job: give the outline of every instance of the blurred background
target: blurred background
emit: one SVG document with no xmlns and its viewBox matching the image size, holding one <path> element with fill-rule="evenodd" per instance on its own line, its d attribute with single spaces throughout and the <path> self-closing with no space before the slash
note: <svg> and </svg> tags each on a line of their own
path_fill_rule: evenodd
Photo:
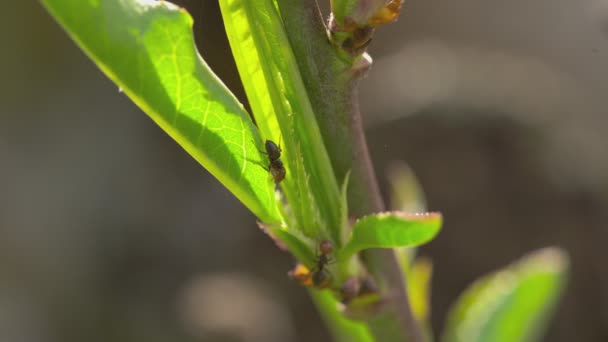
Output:
<svg viewBox="0 0 608 342">
<path fill-rule="evenodd" d="M 330 338 L 303 289 L 288 280 L 286 273 L 294 262 L 257 229 L 254 217 L 113 85 L 83 54 L 37 2 L 19 0 L 0 12 L 4 47 L 0 60 L 2 75 L 0 105 L 0 342 L 136 341 L 324 341 Z M 516 260 L 527 252 L 550 245 L 562 246 L 572 257 L 570 284 L 549 329 L 545 341 L 608 341 L 608 273 L 605 266 L 608 237 L 608 145 L 606 141 L 608 77 L 608 0 L 459 0 L 407 0 L 400 20 L 378 31 L 370 49 L 376 64 L 362 86 L 362 102 L 374 163 L 386 191 L 385 170 L 393 160 L 406 160 L 419 177 L 432 210 L 442 211 L 447 221 L 439 237 L 420 251 L 434 260 L 432 319 L 435 332 L 440 331 L 448 308 L 462 290 L 476 278 Z M 182 0 L 194 18 L 197 41 L 207 62 L 243 102 L 244 98 L 227 45 L 216 1 Z"/>
</svg>

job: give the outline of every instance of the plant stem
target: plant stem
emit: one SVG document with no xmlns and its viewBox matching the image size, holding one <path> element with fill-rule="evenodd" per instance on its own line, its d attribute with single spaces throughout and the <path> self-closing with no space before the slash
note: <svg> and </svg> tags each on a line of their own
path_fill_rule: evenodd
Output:
<svg viewBox="0 0 608 342">
<path fill-rule="evenodd" d="M 363 251 L 362 257 L 369 271 L 378 282 L 382 291 L 389 301 L 389 311 L 393 311 L 392 323 L 403 327 L 408 341 L 413 342 L 424 342 L 422 329 L 414 317 L 409 300 L 405 276 L 402 272 L 393 250 L 377 249 Z M 359 200 L 357 207 L 366 208 L 371 212 L 381 212 L 386 210 L 379 188 L 370 156 L 364 132 L 362 119 L 359 107 L 358 86 L 358 81 L 353 81 L 350 93 L 350 123 L 353 151 L 353 181 L 358 181 L 366 191 L 367 196 L 360 196 L 351 200 Z M 376 330 L 372 320 L 371 328 L 375 336 L 390 334 L 387 338 L 394 338 L 394 334 L 389 330 L 398 329 L 398 326 L 386 331 L 386 322 L 380 324 L 382 331 Z"/>
<path fill-rule="evenodd" d="M 362 186 L 367 197 L 367 201 L 359 200 L 356 206 L 360 211 L 364 211 L 368 213 L 381 212 L 386 210 L 379 188 L 367 145 L 362 118 L 359 107 L 358 84 L 359 80 L 352 80 L 349 91 L 350 96 L 349 116 L 350 120 L 349 124 L 350 128 L 352 147 L 352 158 L 355 177 Z"/>
<path fill-rule="evenodd" d="M 339 56 L 335 47 L 328 42 L 322 17 L 315 0 L 282 0 L 277 2 L 292 48 L 298 57 L 297 62 L 319 125 L 338 182 L 343 181 L 346 173 L 353 171 L 348 191 L 349 212 L 357 217 L 385 210 L 367 146 L 358 100 L 358 76 L 352 72 L 352 65 Z M 382 298 L 382 306 L 380 312 L 369 319 L 368 324 L 376 340 L 384 342 L 393 341 L 424 342 L 423 334 L 420 326 L 414 317 L 410 305 L 404 276 L 392 250 L 370 250 L 363 253 L 364 262 L 368 270 L 378 284 Z"/>
</svg>

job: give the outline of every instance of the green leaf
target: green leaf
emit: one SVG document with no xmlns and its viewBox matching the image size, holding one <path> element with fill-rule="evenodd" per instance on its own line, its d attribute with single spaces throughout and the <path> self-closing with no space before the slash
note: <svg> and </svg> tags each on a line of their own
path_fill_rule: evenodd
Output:
<svg viewBox="0 0 608 342">
<path fill-rule="evenodd" d="M 430 311 L 430 306 L 432 267 L 430 259 L 418 257 L 414 262 L 409 270 L 407 275 L 408 285 L 408 293 L 410 297 L 412 310 L 418 321 L 427 323 Z"/>
<path fill-rule="evenodd" d="M 343 184 L 346 174 L 353 168 L 350 123 L 350 115 L 352 107 L 351 95 L 353 78 L 352 58 L 344 59 L 342 52 L 328 42 L 328 35 L 324 20 L 314 1 L 290 0 L 275 1 L 279 9 L 290 44 L 295 56 L 306 56 L 306 58 L 295 58 L 310 100 L 338 182 Z M 353 189 L 355 183 L 351 182 L 349 192 Z"/>
<path fill-rule="evenodd" d="M 387 173 L 391 189 L 390 201 L 392 210 L 397 210 L 414 213 L 418 212 L 422 212 L 426 210 L 426 199 L 422 187 L 413 171 L 407 163 L 400 161 L 391 163 Z"/>
<path fill-rule="evenodd" d="M 568 257 L 562 250 L 555 248 L 547 248 L 531 254 L 501 271 L 486 276 L 477 281 L 464 292 L 454 305 L 449 314 L 442 341 L 447 342 L 510 342 L 514 341 L 523 342 L 537 341 L 542 335 L 552 311 L 563 289 L 568 268 Z"/>
<path fill-rule="evenodd" d="M 348 216 L 348 189 L 350 178 L 350 170 L 345 175 L 343 183 L 341 187 L 341 200 L 340 204 L 341 212 L 341 226 L 342 226 L 341 230 L 342 234 L 346 234 L 350 229 L 350 224 Z M 346 240 L 347 236 L 343 236 L 342 240 Z"/>
<path fill-rule="evenodd" d="M 402 161 L 392 162 L 387 171 L 387 177 L 389 181 L 391 190 L 390 199 L 390 206 L 392 210 L 397 210 L 414 213 L 427 211 L 425 196 L 421 186 L 416 176 L 408 164 Z M 411 283 L 416 280 L 408 273 L 416 268 L 416 263 L 414 260 L 416 253 L 416 248 L 404 247 L 395 249 L 400 264 L 406 276 L 407 282 Z M 414 310 L 416 312 L 415 298 L 412 299 Z M 411 284 L 407 286 L 410 291 L 415 286 Z"/>
<path fill-rule="evenodd" d="M 227 33 L 236 63 L 257 123 L 265 139 L 282 142 L 283 160 L 287 170 L 287 176 L 281 184 L 292 213 L 298 223 L 298 227 L 287 227 L 299 231 L 304 235 L 314 240 L 331 237 L 337 246 L 341 246 L 340 225 L 341 221 L 340 200 L 340 192 L 305 88 L 292 50 L 275 4 L 272 0 L 221 0 L 220 4 Z"/>
<path fill-rule="evenodd" d="M 340 258 L 348 258 L 354 254 L 366 249 L 375 248 L 414 247 L 423 244 L 433 239 L 438 233 L 441 227 L 442 218 L 440 213 L 409 214 L 402 212 L 386 212 L 367 216 L 357 221 L 354 226 L 350 239 L 344 249 L 340 254 Z"/>
<path fill-rule="evenodd" d="M 264 222 L 280 222 L 274 195 L 274 187 L 268 173 L 255 162 L 263 161 L 256 145 L 261 146 L 261 140 L 251 120 L 241 104 L 212 72 L 197 52 L 192 33 L 192 20 L 186 11 L 166 1 L 121 0 L 43 0 L 42 3 L 74 40 L 111 80 L 165 131 L 224 185 L 257 216 Z"/>
</svg>

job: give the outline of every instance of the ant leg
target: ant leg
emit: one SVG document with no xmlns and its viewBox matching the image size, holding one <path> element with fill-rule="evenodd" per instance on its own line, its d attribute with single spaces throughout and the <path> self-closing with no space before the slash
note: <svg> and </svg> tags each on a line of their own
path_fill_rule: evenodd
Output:
<svg viewBox="0 0 608 342">
<path fill-rule="evenodd" d="M 255 139 L 252 138 L 252 141 L 254 145 L 258 151 L 258 152 L 262 154 L 266 155 L 268 154 L 264 151 L 259 149 L 259 148 L 255 140 Z"/>
<path fill-rule="evenodd" d="M 250 158 L 245 158 L 245 160 L 257 165 L 261 167 L 268 172 L 271 170 L 262 162 L 254 160 L 248 159 Z"/>
<path fill-rule="evenodd" d="M 333 258 L 328 258 L 327 265 L 331 265 L 336 263 L 336 260 Z"/>
</svg>

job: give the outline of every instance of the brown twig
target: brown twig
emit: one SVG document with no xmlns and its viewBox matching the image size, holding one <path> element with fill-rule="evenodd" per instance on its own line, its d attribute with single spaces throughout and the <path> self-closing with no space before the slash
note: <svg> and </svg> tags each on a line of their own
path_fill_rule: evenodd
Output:
<svg viewBox="0 0 608 342">
<path fill-rule="evenodd" d="M 389 310 L 393 310 L 394 316 L 404 328 L 409 342 L 424 342 L 422 331 L 412 312 L 407 290 L 407 286 L 405 276 L 402 272 L 393 250 L 376 249 L 363 252 L 363 258 L 369 271 L 380 285 L 381 290 L 387 297 Z M 359 181 L 367 196 L 349 200 L 359 200 L 357 207 L 366 208 L 371 212 L 381 212 L 386 210 L 379 188 L 370 156 L 363 127 L 362 117 L 359 108 L 358 81 L 354 81 L 350 93 L 350 123 L 353 153 L 353 172 L 355 176 L 353 181 Z"/>
</svg>

